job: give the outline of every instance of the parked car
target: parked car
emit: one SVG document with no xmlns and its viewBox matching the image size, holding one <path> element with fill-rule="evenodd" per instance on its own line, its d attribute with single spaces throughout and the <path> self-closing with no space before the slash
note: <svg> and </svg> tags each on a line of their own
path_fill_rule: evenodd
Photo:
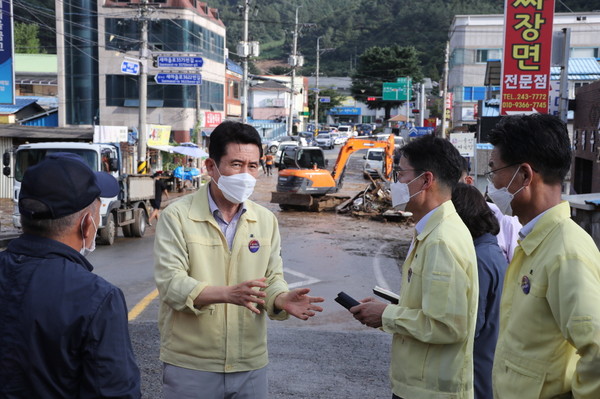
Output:
<svg viewBox="0 0 600 399">
<path fill-rule="evenodd" d="M 309 146 L 317 146 L 316 140 L 315 140 L 313 132 L 300 132 L 299 135 L 301 137 L 306 141 L 306 145 Z"/>
<path fill-rule="evenodd" d="M 334 147 L 334 140 L 330 133 L 320 133 L 316 138 L 317 145 L 320 147 L 329 149 L 333 149 Z"/>
<path fill-rule="evenodd" d="M 371 135 L 375 128 L 374 128 L 372 124 L 359 124 L 361 125 L 357 125 L 357 132 L 359 136 L 367 136 Z"/>
<path fill-rule="evenodd" d="M 340 145 L 344 144 L 347 140 L 348 138 L 345 134 L 339 133 L 330 133 L 330 134 L 332 137 L 335 145 Z"/>
<path fill-rule="evenodd" d="M 404 138 L 400 136 L 395 136 L 394 140 L 395 142 L 395 148 L 398 149 L 402 147 L 406 144 Z"/>
<path fill-rule="evenodd" d="M 273 153 L 277 152 L 279 147 L 282 143 L 291 141 L 293 142 L 297 142 L 299 137 L 295 136 L 280 136 L 278 137 L 273 139 L 268 142 L 266 148 L 269 152 Z"/>
<path fill-rule="evenodd" d="M 380 148 L 373 148 L 368 150 L 366 155 L 364 157 L 365 161 L 363 165 L 363 174 L 366 179 L 370 176 L 374 178 L 379 177 L 383 169 L 384 149 Z"/>
<path fill-rule="evenodd" d="M 299 142 L 295 141 L 287 141 L 281 143 L 278 148 L 274 158 L 274 166 L 278 168 L 281 167 L 280 162 L 282 155 L 285 151 L 286 149 L 299 146 Z"/>
</svg>

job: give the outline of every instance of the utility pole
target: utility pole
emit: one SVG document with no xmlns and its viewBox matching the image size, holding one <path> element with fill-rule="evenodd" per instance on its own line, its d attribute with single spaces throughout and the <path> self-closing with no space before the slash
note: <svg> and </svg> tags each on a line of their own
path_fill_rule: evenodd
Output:
<svg viewBox="0 0 600 399">
<path fill-rule="evenodd" d="M 443 100 L 442 119 L 442 124 L 441 137 L 446 138 L 447 123 L 446 119 L 448 94 L 447 92 L 448 88 L 449 58 L 449 43 L 447 41 L 445 51 L 444 74 L 443 85 L 442 89 L 443 91 L 443 95 L 442 102 Z"/>
<path fill-rule="evenodd" d="M 296 7 L 295 20 L 293 35 L 293 52 L 290 58 L 290 63 L 292 67 L 290 96 L 289 113 L 288 125 L 287 128 L 288 136 L 292 136 L 293 132 L 294 109 L 295 93 L 295 80 L 296 68 L 299 64 L 298 60 L 297 49 L 298 27 L 298 11 L 301 6 Z"/>
<path fill-rule="evenodd" d="M 319 130 L 318 126 L 319 120 L 319 77 L 320 55 L 320 39 L 324 36 L 320 36 L 317 38 L 316 57 L 316 76 L 315 99 L 315 107 L 314 105 L 315 113 L 315 129 L 314 127 L 315 136 L 318 135 Z"/>
<path fill-rule="evenodd" d="M 563 50 L 561 65 L 561 74 L 559 90 L 559 117 L 566 125 L 568 122 L 568 103 L 569 99 L 568 78 L 569 58 L 570 44 L 571 28 L 563 28 L 562 31 L 564 35 Z"/>
<path fill-rule="evenodd" d="M 141 36 L 140 53 L 139 97 L 139 113 L 138 136 L 138 154 L 137 173 L 148 173 L 147 159 L 147 96 L 148 55 L 148 23 L 147 12 L 148 14 L 147 0 L 141 0 L 140 7 Z"/>
<path fill-rule="evenodd" d="M 203 125 L 201 109 L 201 91 L 200 84 L 197 84 L 196 87 L 196 143 L 199 147 L 201 146 L 202 126 Z M 198 69 L 196 73 L 200 73 Z"/>
<path fill-rule="evenodd" d="M 423 127 L 424 125 L 424 115 L 426 107 L 425 104 L 426 104 L 425 99 L 425 85 L 423 81 L 421 84 L 420 82 L 420 96 L 419 111 L 420 109 L 419 118 L 419 126 Z"/>
<path fill-rule="evenodd" d="M 244 0 L 243 13 L 244 22 L 243 39 L 243 43 L 242 48 L 244 49 L 243 60 L 243 67 L 242 90 L 242 123 L 247 124 L 248 104 L 248 60 L 250 52 L 249 49 L 248 36 L 249 14 L 250 0 Z"/>
<path fill-rule="evenodd" d="M 405 104 L 406 110 L 406 127 L 408 130 L 409 123 L 410 113 L 409 115 L 410 101 L 410 95 L 411 81 L 411 77 L 407 75 L 406 80 L 406 100 Z"/>
</svg>

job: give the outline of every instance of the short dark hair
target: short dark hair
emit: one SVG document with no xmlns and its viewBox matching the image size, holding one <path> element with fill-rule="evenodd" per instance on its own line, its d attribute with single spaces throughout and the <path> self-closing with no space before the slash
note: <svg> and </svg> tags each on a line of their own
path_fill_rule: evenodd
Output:
<svg viewBox="0 0 600 399">
<path fill-rule="evenodd" d="M 507 164 L 529 163 L 534 170 L 541 175 L 544 182 L 548 184 L 557 184 L 563 181 L 570 168 L 571 162 L 571 145 L 566 125 L 558 117 L 544 114 L 509 116 L 502 118 L 496 126 L 488 135 L 489 142 L 497 148 L 501 159 Z"/>
<path fill-rule="evenodd" d="M 219 164 L 220 160 L 225 154 L 227 145 L 230 143 L 247 144 L 255 144 L 258 148 L 260 153 L 260 157 L 262 157 L 263 153 L 261 138 L 256 129 L 250 125 L 232 121 L 225 121 L 215 128 L 210 137 L 209 152 L 209 157 Z"/>
<path fill-rule="evenodd" d="M 454 188 L 452 192 L 452 200 L 457 212 L 469 230 L 474 239 L 479 237 L 486 233 L 497 235 L 500 229 L 498 221 L 479 190 L 474 186 L 463 183 L 458 183 Z"/>
<path fill-rule="evenodd" d="M 69 231 L 73 227 L 75 223 L 79 223 L 80 218 L 84 213 L 91 212 L 97 212 L 99 205 L 99 201 L 94 201 L 89 205 L 80 211 L 55 219 L 38 219 L 32 218 L 24 214 L 20 215 L 21 226 L 24 233 L 54 239 L 60 238 Z M 25 199 L 27 206 L 33 209 L 37 209 L 41 212 L 46 210 L 47 206 L 40 201 L 29 199 Z"/>
<path fill-rule="evenodd" d="M 429 135 L 427 135 L 410 142 L 400 149 L 401 155 L 405 157 L 413 168 L 419 171 L 429 171 L 444 185 L 450 189 L 454 187 L 460 179 L 463 160 L 458 150 L 447 140 Z"/>
</svg>

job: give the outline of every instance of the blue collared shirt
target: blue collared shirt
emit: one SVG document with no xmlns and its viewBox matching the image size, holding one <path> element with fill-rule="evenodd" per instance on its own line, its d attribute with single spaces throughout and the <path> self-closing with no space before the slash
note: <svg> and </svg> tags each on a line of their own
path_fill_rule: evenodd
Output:
<svg viewBox="0 0 600 399">
<path fill-rule="evenodd" d="M 243 202 L 232 219 L 229 223 L 224 220 L 221 212 L 216 203 L 212 197 L 211 192 L 209 187 L 208 192 L 209 209 L 211 213 L 214 217 L 226 239 L 230 250 L 232 247 L 235 234 L 239 220 L 242 214 L 246 212 L 246 208 Z"/>
</svg>

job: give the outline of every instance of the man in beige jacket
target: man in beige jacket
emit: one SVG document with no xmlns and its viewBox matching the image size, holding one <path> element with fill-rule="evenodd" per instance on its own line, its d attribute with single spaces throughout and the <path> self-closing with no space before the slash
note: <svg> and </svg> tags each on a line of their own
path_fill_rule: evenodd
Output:
<svg viewBox="0 0 600 399">
<path fill-rule="evenodd" d="M 271 212 L 249 200 L 259 171 L 262 148 L 260 137 L 253 127 L 235 122 L 224 122 L 212 132 L 206 167 L 212 181 L 193 195 L 184 198 L 166 208 L 158 222 L 155 243 L 155 278 L 160 294 L 159 326 L 161 335 L 160 359 L 164 362 L 163 383 L 165 398 L 188 398 L 221 399 L 228 397 L 258 399 L 267 398 L 266 366 L 268 361 L 266 335 L 267 317 L 284 321 L 290 314 L 305 321 L 323 309 L 314 304 L 324 299 L 308 296 L 309 288 L 289 290 L 283 276 L 278 222 Z"/>
</svg>

